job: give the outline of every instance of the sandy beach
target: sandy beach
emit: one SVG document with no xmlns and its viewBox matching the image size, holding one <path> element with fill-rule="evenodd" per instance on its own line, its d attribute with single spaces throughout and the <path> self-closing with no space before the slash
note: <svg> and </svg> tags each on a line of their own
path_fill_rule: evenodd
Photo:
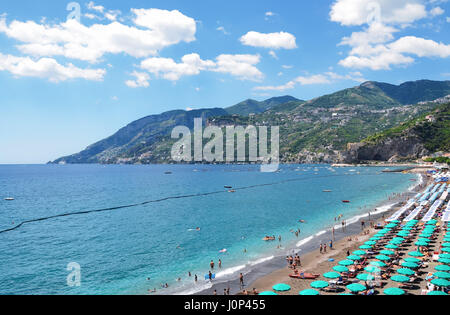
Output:
<svg viewBox="0 0 450 315">
<path fill-rule="evenodd" d="M 293 270 L 289 268 L 286 261 L 286 267 L 259 278 L 244 288 L 251 294 L 254 288 L 259 292 L 268 291 L 272 291 L 272 286 L 278 283 L 285 283 L 292 287 L 289 292 L 278 292 L 279 295 L 298 295 L 299 291 L 311 288 L 310 284 L 315 280 L 322 280 L 329 281 L 321 275 L 330 271 L 340 261 L 346 259 L 348 254 L 358 250 L 361 245 L 378 232 L 374 227 L 378 224 L 384 224 L 384 220 L 391 214 L 398 210 L 402 204 L 398 204 L 387 212 L 380 217 L 369 222 L 366 221 L 366 229 L 362 229 L 360 222 L 356 224 L 359 228 L 359 232 L 352 235 L 344 237 L 334 243 L 331 251 L 328 247 L 326 253 L 322 253 L 317 249 L 302 255 L 301 260 L 302 265 L 296 268 L 302 272 L 320 275 L 317 279 L 313 280 L 302 280 L 290 278 L 289 275 L 293 274 Z M 414 169 L 409 172 L 422 174 L 423 182 L 420 186 L 415 188 L 411 193 L 416 193 L 423 190 L 432 180 L 425 175 L 424 169 Z M 417 285 L 407 291 L 411 294 L 420 294 L 422 289 L 427 288 Z M 420 271 L 422 275 L 434 270 L 434 264 L 431 264 L 427 267 Z M 398 284 L 394 283 L 389 279 L 383 283 L 385 287 L 398 287 Z M 433 244 L 439 245 L 442 239 L 437 239 Z M 326 295 L 331 293 L 321 292 L 321 295 Z M 413 244 L 411 250 L 417 249 Z M 335 231 L 338 236 L 340 231 Z"/>
</svg>

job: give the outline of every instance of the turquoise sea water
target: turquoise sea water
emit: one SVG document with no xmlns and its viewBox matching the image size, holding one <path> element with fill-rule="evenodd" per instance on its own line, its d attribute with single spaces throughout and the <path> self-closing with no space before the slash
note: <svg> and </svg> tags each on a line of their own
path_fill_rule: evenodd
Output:
<svg viewBox="0 0 450 315">
<path fill-rule="evenodd" d="M 412 184 L 413 175 L 382 173 L 380 168 L 333 168 L 322 165 L 286 165 L 277 173 L 261 173 L 258 166 L 166 166 L 38 165 L 0 166 L 0 230 L 8 229 L 24 221 L 66 213 L 92 210 L 133 204 L 175 196 L 190 196 L 110 211 L 61 217 L 26 224 L 15 230 L 0 234 L 0 294 L 143 294 L 156 287 L 159 293 L 194 292 L 210 286 L 202 277 L 208 272 L 210 260 L 223 260 L 223 269 L 216 274 L 218 281 L 224 281 L 257 267 L 258 263 L 279 255 L 286 255 L 288 249 L 334 224 L 334 217 L 341 213 L 348 219 L 366 212 L 392 194 L 406 191 Z M 65 269 L 70 261 L 81 265 L 81 287 L 69 287 L 65 281 L 69 272 Z M 276 249 L 277 243 L 265 243 L 260 240 L 266 235 L 282 235 L 284 249 Z M 200 280 L 197 284 L 187 275 L 188 271 L 198 275 Z M 228 185 L 238 188 L 234 194 L 223 188 Z M 299 239 L 289 231 L 302 228 Z M 169 289 L 160 290 L 160 284 L 168 282 Z M 14 197 L 15 201 L 3 201 L 7 197 Z M 351 204 L 343 204 L 341 200 L 351 200 Z M 299 224 L 300 219 L 307 220 L 306 224 Z M 223 249 L 228 249 L 224 255 L 218 252 Z M 323 193 L 328 188 L 332 193 Z M 199 226 L 201 231 L 192 231 Z"/>
</svg>

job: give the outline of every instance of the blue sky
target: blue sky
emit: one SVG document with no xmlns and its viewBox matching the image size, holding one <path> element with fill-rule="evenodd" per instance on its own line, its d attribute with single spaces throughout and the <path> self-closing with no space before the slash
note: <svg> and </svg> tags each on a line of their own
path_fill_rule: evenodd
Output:
<svg viewBox="0 0 450 315">
<path fill-rule="evenodd" d="M 450 2 L 446 0 L 396 0 L 272 1 L 265 0 L 225 1 L 198 0 L 194 1 L 79 1 L 80 21 L 66 19 L 70 12 L 65 9 L 69 1 L 40 0 L 3 1 L 0 5 L 0 83 L 2 96 L 0 106 L 0 163 L 41 163 L 82 150 L 88 145 L 110 135 L 135 119 L 169 110 L 212 107 L 227 107 L 248 98 L 260 99 L 289 94 L 301 99 L 309 99 L 359 84 L 367 79 L 397 84 L 405 81 L 421 79 L 450 80 Z"/>
</svg>

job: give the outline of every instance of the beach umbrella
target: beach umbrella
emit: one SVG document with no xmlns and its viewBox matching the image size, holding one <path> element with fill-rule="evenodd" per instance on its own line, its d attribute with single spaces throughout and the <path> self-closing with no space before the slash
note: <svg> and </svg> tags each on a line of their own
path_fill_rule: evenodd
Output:
<svg viewBox="0 0 450 315">
<path fill-rule="evenodd" d="M 448 295 L 448 294 L 442 291 L 432 291 L 430 292 L 426 295 L 437 296 L 443 296 Z"/>
<path fill-rule="evenodd" d="M 396 245 L 400 245 L 404 242 L 402 241 L 396 240 L 392 240 L 388 243 L 391 244 Z"/>
<path fill-rule="evenodd" d="M 291 290 L 291 287 L 289 285 L 282 283 L 275 285 L 272 289 L 276 291 L 283 292 Z"/>
<path fill-rule="evenodd" d="M 342 293 L 338 295 L 342 296 L 352 296 L 352 294 L 348 293 Z"/>
<path fill-rule="evenodd" d="M 450 259 L 450 254 L 441 254 L 440 253 L 439 258 L 445 258 Z"/>
<path fill-rule="evenodd" d="M 349 270 L 347 267 L 339 265 L 338 265 L 334 267 L 333 266 L 333 270 L 341 273 L 346 272 L 350 271 Z"/>
<path fill-rule="evenodd" d="M 435 273 L 432 275 L 438 278 L 445 279 L 449 279 L 450 277 L 450 273 L 448 272 L 444 272 L 440 271 Z"/>
<path fill-rule="evenodd" d="M 368 241 L 363 244 L 371 246 L 376 245 L 376 242 L 374 241 Z"/>
<path fill-rule="evenodd" d="M 356 293 L 366 290 L 366 287 L 364 285 L 356 283 L 354 283 L 347 286 L 347 287 L 351 292 Z"/>
<path fill-rule="evenodd" d="M 358 248 L 363 249 L 371 249 L 372 247 L 373 246 L 366 245 L 362 245 Z"/>
<path fill-rule="evenodd" d="M 404 295 L 405 293 L 405 291 L 401 289 L 397 288 L 388 288 L 383 291 L 385 295 Z"/>
<path fill-rule="evenodd" d="M 429 243 L 431 241 L 429 239 L 425 238 L 419 238 L 418 241 L 421 241 Z"/>
<path fill-rule="evenodd" d="M 325 288 L 329 286 L 329 283 L 325 281 L 314 281 L 316 282 L 312 282 L 311 285 L 312 288 L 321 289 Z"/>
<path fill-rule="evenodd" d="M 394 255 L 395 253 L 394 251 L 390 250 L 384 250 L 380 251 L 380 254 L 386 255 L 390 256 L 388 255 Z"/>
<path fill-rule="evenodd" d="M 398 273 L 402 275 L 411 276 L 415 274 L 416 273 L 412 270 L 407 268 L 400 268 L 402 269 L 398 269 L 397 272 Z"/>
<path fill-rule="evenodd" d="M 429 243 L 424 241 L 417 241 L 415 244 L 415 246 L 429 246 Z"/>
<path fill-rule="evenodd" d="M 385 228 L 393 228 L 397 227 L 397 224 L 393 223 L 391 223 L 387 225 L 386 224 Z"/>
<path fill-rule="evenodd" d="M 339 273 L 335 272 L 330 272 L 326 273 L 323 275 L 325 278 L 332 279 L 336 279 L 341 277 L 341 275 Z"/>
<path fill-rule="evenodd" d="M 373 266 L 367 266 L 369 267 L 365 267 L 364 270 L 370 273 L 380 273 L 381 271 L 382 270 L 377 267 Z"/>
<path fill-rule="evenodd" d="M 266 292 L 261 292 L 259 295 L 263 296 L 268 295 L 278 295 L 274 292 L 270 291 L 264 291 Z"/>
<path fill-rule="evenodd" d="M 407 262 L 418 263 L 422 262 L 421 261 L 421 260 L 417 258 L 412 257 L 408 257 L 408 258 L 403 259 Z"/>
<path fill-rule="evenodd" d="M 352 253 L 354 255 L 363 256 L 361 255 L 365 255 L 368 253 L 365 251 L 361 250 L 357 250 Z"/>
<path fill-rule="evenodd" d="M 409 233 L 405 231 L 404 232 L 400 232 L 396 235 L 403 237 L 408 237 L 409 235 Z"/>
<path fill-rule="evenodd" d="M 339 264 L 339 265 L 344 266 L 349 266 L 354 264 L 354 261 L 350 260 L 342 260 L 344 261 L 340 261 Z"/>
<path fill-rule="evenodd" d="M 445 247 L 450 247 L 450 243 L 444 243 L 440 246 Z"/>
<path fill-rule="evenodd" d="M 446 258 L 440 258 L 438 261 L 438 262 L 446 264 L 450 264 L 450 259 Z"/>
<path fill-rule="evenodd" d="M 381 261 L 388 261 L 392 259 L 388 256 L 384 255 L 379 255 L 375 257 L 377 259 Z"/>
<path fill-rule="evenodd" d="M 400 265 L 403 267 L 410 268 L 414 269 L 419 267 L 420 266 L 416 263 L 412 262 L 404 262 Z"/>
<path fill-rule="evenodd" d="M 393 220 L 389 222 L 393 223 L 398 224 L 402 221 L 396 220 Z"/>
<path fill-rule="evenodd" d="M 449 281 L 445 279 L 434 279 L 430 282 L 433 284 L 439 287 L 446 287 L 450 286 L 450 281 Z"/>
<path fill-rule="evenodd" d="M 382 268 L 387 266 L 384 262 L 380 261 L 373 261 L 369 263 L 371 264 L 369 265 L 373 266 L 380 267 Z"/>
<path fill-rule="evenodd" d="M 450 252 L 450 247 L 445 247 L 441 249 L 442 252 L 446 252 L 446 253 Z"/>
<path fill-rule="evenodd" d="M 398 246 L 397 246 L 393 244 L 388 244 L 386 247 L 386 248 L 391 249 L 398 249 Z"/>
<path fill-rule="evenodd" d="M 391 240 L 396 241 L 403 242 L 406 240 L 404 238 L 400 237 L 396 237 Z"/>
<path fill-rule="evenodd" d="M 346 258 L 349 260 L 353 260 L 357 261 L 362 259 L 362 257 L 355 255 L 351 255 Z"/>
<path fill-rule="evenodd" d="M 446 265 L 439 265 L 435 267 L 435 270 L 439 271 L 443 271 L 447 272 L 450 271 L 450 267 Z"/>
<path fill-rule="evenodd" d="M 357 279 L 363 281 L 370 281 L 375 279 L 375 277 L 373 275 L 365 273 L 357 275 Z"/>
<path fill-rule="evenodd" d="M 430 233 L 422 233 L 418 236 L 422 238 L 423 237 L 424 238 L 428 238 L 432 237 L 432 234 Z"/>
<path fill-rule="evenodd" d="M 407 254 L 410 256 L 415 257 L 422 257 L 425 255 L 417 251 L 414 251 Z"/>
<path fill-rule="evenodd" d="M 308 290 L 304 290 L 300 292 L 299 291 L 299 295 L 306 296 L 316 296 L 321 294 L 316 290 L 312 289 L 306 289 Z"/>
<path fill-rule="evenodd" d="M 402 283 L 410 281 L 410 278 L 406 276 L 402 275 L 395 275 L 391 277 L 392 282 L 393 281 Z"/>
</svg>

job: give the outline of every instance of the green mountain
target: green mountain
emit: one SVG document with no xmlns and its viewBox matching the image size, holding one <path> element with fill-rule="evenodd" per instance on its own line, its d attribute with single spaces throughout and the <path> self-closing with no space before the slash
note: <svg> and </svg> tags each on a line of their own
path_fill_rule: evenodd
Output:
<svg viewBox="0 0 450 315">
<path fill-rule="evenodd" d="M 238 104 L 225 109 L 230 114 L 240 115 L 243 116 L 247 116 L 251 114 L 259 114 L 264 112 L 276 106 L 290 102 L 301 102 L 301 101 L 291 96 L 284 96 L 280 97 L 276 97 L 260 102 L 255 100 L 249 99 Z"/>
<path fill-rule="evenodd" d="M 419 117 L 401 124 L 395 127 L 376 134 L 365 139 L 360 143 L 349 145 L 349 149 L 345 154 L 345 162 L 373 161 L 395 161 L 417 159 L 438 152 L 450 152 L 450 103 L 446 103 L 439 106 L 432 111 L 422 115 Z"/>
<path fill-rule="evenodd" d="M 434 102 L 429 101 L 450 95 L 450 81 L 417 81 L 402 84 L 398 86 L 375 82 L 366 82 L 359 86 L 341 91 L 305 102 L 290 96 L 272 98 L 262 102 L 248 100 L 226 109 L 215 108 L 192 111 L 172 111 L 157 115 L 152 115 L 136 121 L 123 128 L 110 137 L 94 144 L 77 154 L 57 159 L 54 163 L 171 163 L 170 156 L 171 147 L 174 141 L 169 137 L 174 126 L 183 125 L 193 129 L 193 118 L 202 117 L 206 125 L 215 125 L 223 128 L 230 125 L 280 126 L 280 154 L 283 162 L 333 162 L 343 160 L 342 154 L 347 150 L 348 143 L 358 143 L 372 135 L 381 133 L 409 121 L 419 118 L 437 107 L 442 100 Z"/>
</svg>

